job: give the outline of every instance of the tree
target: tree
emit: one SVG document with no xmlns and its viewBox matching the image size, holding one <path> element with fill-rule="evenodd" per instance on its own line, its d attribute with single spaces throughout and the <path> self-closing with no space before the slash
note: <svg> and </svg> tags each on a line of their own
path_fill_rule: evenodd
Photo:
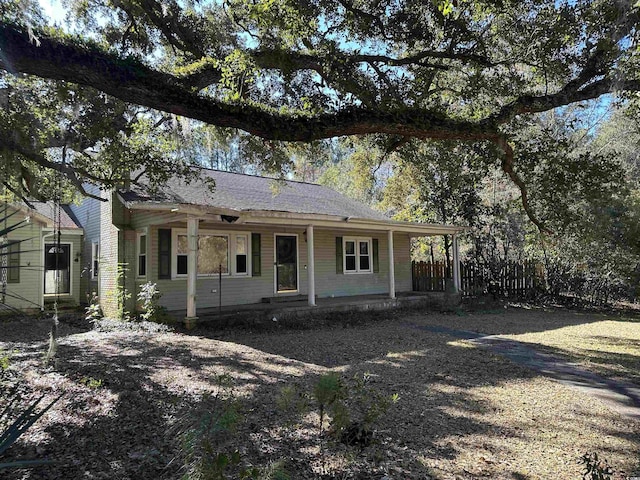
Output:
<svg viewBox="0 0 640 480">
<path fill-rule="evenodd" d="M 541 225 L 530 206 L 526 188 L 515 167 L 509 127 L 520 118 L 616 92 L 638 92 L 638 8 L 631 0 L 527 0 L 523 1 L 455 0 L 354 1 L 350 0 L 255 0 L 197 1 L 120 0 L 70 1 L 69 20 L 82 35 L 47 26 L 34 0 L 14 0 L 2 7 L 0 25 L 0 67 L 8 74 L 22 74 L 89 87 L 127 103 L 191 118 L 216 126 L 236 128 L 267 141 L 307 142 L 339 136 L 377 133 L 387 135 L 389 151 L 409 138 L 493 142 L 500 150 L 503 171 L 521 188 L 523 204 L 532 220 Z M 284 158 L 274 155 L 276 164 Z"/>
<path fill-rule="evenodd" d="M 412 141 L 402 147 L 398 152 L 399 161 L 394 169 L 394 175 L 390 179 L 384 191 L 383 207 L 396 218 L 400 220 L 430 223 L 461 224 L 476 227 L 483 209 L 479 195 L 482 180 L 490 171 L 489 162 L 486 161 L 487 152 L 475 145 L 456 145 L 451 142 L 429 143 Z M 447 268 L 450 272 L 452 257 L 451 252 L 452 242 L 449 235 L 443 235 L 443 250 Z M 434 239 L 428 239 L 429 255 L 433 258 Z"/>
</svg>

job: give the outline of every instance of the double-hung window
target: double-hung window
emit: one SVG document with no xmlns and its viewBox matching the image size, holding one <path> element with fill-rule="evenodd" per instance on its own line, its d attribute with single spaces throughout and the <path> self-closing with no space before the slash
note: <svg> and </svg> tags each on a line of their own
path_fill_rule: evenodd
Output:
<svg viewBox="0 0 640 480">
<path fill-rule="evenodd" d="M 372 273 L 372 242 L 371 238 L 359 237 L 345 237 L 343 249 L 344 253 L 344 273 Z"/>
<path fill-rule="evenodd" d="M 99 242 L 92 242 L 91 259 L 91 279 L 98 279 L 99 267 Z"/>
<path fill-rule="evenodd" d="M 235 234 L 235 275 L 248 275 L 249 269 L 248 271 L 249 254 L 248 256 L 249 244 L 249 239 L 248 234 Z"/>
<path fill-rule="evenodd" d="M 146 277 L 147 263 L 147 237 L 146 233 L 138 233 L 137 238 L 137 277 Z"/>
<path fill-rule="evenodd" d="M 250 268 L 249 233 L 221 232 L 202 230 L 198 233 L 197 272 L 199 276 L 213 276 L 217 275 L 240 276 L 248 275 Z M 188 275 L 188 237 L 185 230 L 174 230 L 175 248 L 174 261 L 176 276 L 179 277 Z"/>
</svg>

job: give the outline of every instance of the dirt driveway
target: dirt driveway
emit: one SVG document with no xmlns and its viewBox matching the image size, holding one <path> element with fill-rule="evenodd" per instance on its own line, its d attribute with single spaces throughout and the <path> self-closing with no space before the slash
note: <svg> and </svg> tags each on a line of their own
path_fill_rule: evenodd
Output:
<svg viewBox="0 0 640 480">
<path fill-rule="evenodd" d="M 58 463 L 27 472 L 13 472 L 14 478 L 179 479 L 185 459 L 181 427 L 201 415 L 217 392 L 223 374 L 232 380 L 232 393 L 240 414 L 236 429 L 226 435 L 222 448 L 228 451 L 238 449 L 242 463 L 263 466 L 281 460 L 291 478 L 437 479 L 478 478 L 520 479 L 581 478 L 578 458 L 586 452 L 597 452 L 617 470 L 616 479 L 639 473 L 640 422 L 622 417 L 596 399 L 450 336 L 413 328 L 412 325 L 438 325 L 518 337 L 580 361 L 596 370 L 637 381 L 631 370 L 640 356 L 640 323 L 626 319 L 559 311 L 511 309 L 484 315 L 389 314 L 353 327 L 327 327 L 266 332 L 198 330 L 189 333 L 99 332 L 63 327 L 54 368 L 41 365 L 48 328 L 46 323 L 11 322 L 0 324 L 0 348 L 11 352 L 10 376 L 30 394 L 66 392 L 61 401 L 30 430 L 23 443 L 13 449 L 13 456 L 47 456 Z M 317 410 L 310 394 L 320 375 L 335 371 L 348 380 L 369 373 L 371 387 L 382 395 L 398 394 L 397 400 L 377 422 L 373 444 L 363 449 L 349 447 L 319 435 Z M 597 348 L 600 328 L 630 340 L 617 350 L 615 339 L 606 344 L 606 362 L 590 361 L 563 345 L 576 345 L 575 338 L 583 338 L 587 349 Z M 293 415 L 279 408 L 286 388 L 308 399 L 308 408 Z M 560 339 L 568 330 L 575 339 L 564 344 Z"/>
</svg>

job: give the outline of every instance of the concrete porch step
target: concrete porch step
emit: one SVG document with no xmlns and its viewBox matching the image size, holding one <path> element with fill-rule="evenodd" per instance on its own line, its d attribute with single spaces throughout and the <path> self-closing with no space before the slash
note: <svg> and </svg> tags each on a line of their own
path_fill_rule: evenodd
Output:
<svg viewBox="0 0 640 480">
<path fill-rule="evenodd" d="M 273 304 L 286 303 L 306 301 L 308 299 L 307 295 L 285 295 L 287 296 L 263 297 L 261 300 L 262 303 Z M 316 294 L 316 299 L 318 298 Z"/>
</svg>

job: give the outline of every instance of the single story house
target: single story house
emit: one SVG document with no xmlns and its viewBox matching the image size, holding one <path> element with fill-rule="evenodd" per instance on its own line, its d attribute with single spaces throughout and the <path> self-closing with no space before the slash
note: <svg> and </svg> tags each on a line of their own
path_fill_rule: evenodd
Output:
<svg viewBox="0 0 640 480">
<path fill-rule="evenodd" d="M 106 314 L 118 308 L 118 293 L 123 287 L 131 294 L 130 305 L 142 285 L 148 282 L 155 283 L 161 293 L 160 303 L 170 311 L 186 311 L 187 320 L 197 318 L 198 310 L 223 306 L 253 304 L 286 296 L 305 298 L 312 307 L 318 298 L 381 294 L 394 298 L 397 293 L 412 291 L 410 239 L 418 236 L 453 235 L 457 259 L 457 235 L 464 227 L 394 221 L 362 204 L 321 185 L 212 170 L 202 168 L 200 179 L 188 184 L 175 177 L 154 191 L 139 186 L 101 193 L 105 201 L 86 198 L 82 204 L 70 206 L 70 211 L 84 231 L 83 263 L 86 272 L 80 280 L 81 299 L 95 291 Z M 454 271 L 454 288 L 459 289 L 459 272 Z M 213 192 L 208 186 L 212 180 L 216 183 Z"/>
<path fill-rule="evenodd" d="M 0 271 L 0 313 L 6 307 L 24 310 L 40 310 L 55 299 L 64 304 L 77 304 L 81 302 L 80 280 L 82 273 L 81 253 L 83 246 L 83 229 L 68 206 L 56 207 L 53 202 L 42 202 L 31 201 L 9 205 L 2 211 L 0 231 L 11 230 L 0 244 L 9 246 L 0 258 L 0 264 L 4 267 Z"/>
</svg>

